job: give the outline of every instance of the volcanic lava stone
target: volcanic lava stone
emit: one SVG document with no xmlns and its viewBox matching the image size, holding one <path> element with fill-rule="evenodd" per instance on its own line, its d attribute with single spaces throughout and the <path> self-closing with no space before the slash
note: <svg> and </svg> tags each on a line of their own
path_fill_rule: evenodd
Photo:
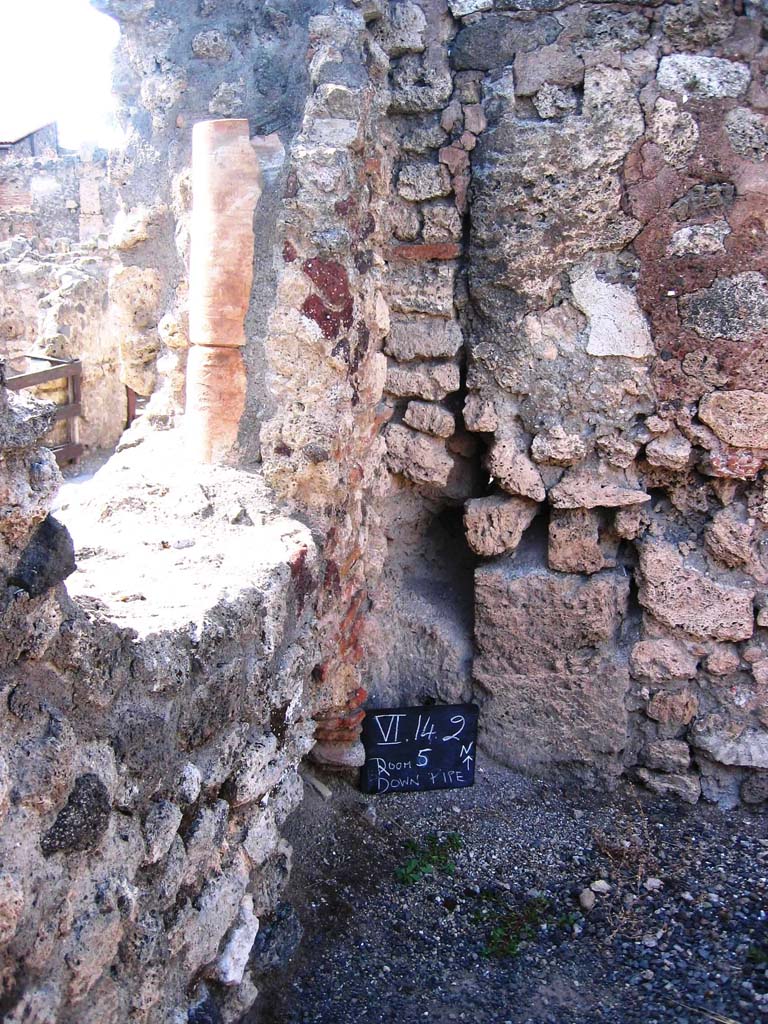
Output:
<svg viewBox="0 0 768 1024">
<path fill-rule="evenodd" d="M 50 515 L 36 529 L 9 579 L 9 584 L 23 589 L 31 597 L 37 597 L 68 577 L 76 569 L 73 541 L 66 527 Z"/>
<path fill-rule="evenodd" d="M 110 802 L 107 789 L 98 776 L 92 773 L 87 773 L 77 778 L 66 804 L 59 813 L 53 825 L 42 837 L 41 850 L 46 857 L 58 852 L 88 851 L 96 846 L 107 829 L 110 813 Z"/>
</svg>

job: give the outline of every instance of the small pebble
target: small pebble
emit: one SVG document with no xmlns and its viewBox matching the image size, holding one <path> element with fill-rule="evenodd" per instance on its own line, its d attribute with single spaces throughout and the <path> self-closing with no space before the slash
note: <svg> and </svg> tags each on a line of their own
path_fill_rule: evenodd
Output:
<svg viewBox="0 0 768 1024">
<path fill-rule="evenodd" d="M 591 911 L 595 907 L 596 898 L 595 893 L 588 888 L 586 888 L 579 894 L 579 902 L 583 910 L 587 912 Z"/>
</svg>

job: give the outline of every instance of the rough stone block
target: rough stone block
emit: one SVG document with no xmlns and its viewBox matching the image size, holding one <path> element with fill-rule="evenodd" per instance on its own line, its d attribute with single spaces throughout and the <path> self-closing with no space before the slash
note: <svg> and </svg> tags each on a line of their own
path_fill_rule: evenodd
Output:
<svg viewBox="0 0 768 1024">
<path fill-rule="evenodd" d="M 688 54 L 675 54 L 661 58 L 657 77 L 658 86 L 663 90 L 700 99 L 720 99 L 730 97 L 739 97 L 745 93 L 750 81 L 750 72 L 748 66 L 719 58 Z"/>
<path fill-rule="evenodd" d="M 640 603 L 661 622 L 673 628 L 679 628 L 700 639 L 730 640 L 742 640 L 752 636 L 754 629 L 753 599 L 755 590 L 742 589 L 717 582 L 700 572 L 686 567 L 677 551 L 671 544 L 653 540 L 641 544 L 638 574 Z"/>
<path fill-rule="evenodd" d="M 191 46 L 193 54 L 200 59 L 211 60 L 227 60 L 231 54 L 231 47 L 229 41 L 220 31 L 214 29 L 201 32 L 194 36 Z"/>
<path fill-rule="evenodd" d="M 647 461 L 651 465 L 682 472 L 687 466 L 692 452 L 692 444 L 676 430 L 671 430 L 654 439 L 646 445 L 645 454 Z"/>
<path fill-rule="evenodd" d="M 531 456 L 535 462 L 563 466 L 569 466 L 581 460 L 587 454 L 587 445 L 580 435 L 567 433 L 562 427 L 555 427 L 550 430 L 536 435 L 533 440 L 531 447 Z"/>
<path fill-rule="evenodd" d="M 691 113 L 680 109 L 676 103 L 660 97 L 656 102 L 651 120 L 651 137 L 660 148 L 667 162 L 676 167 L 683 167 L 697 146 L 700 135 L 697 123 Z"/>
<path fill-rule="evenodd" d="M 696 722 L 692 728 L 691 741 L 695 749 L 703 752 L 720 764 L 763 769 L 768 769 L 768 730 L 747 726 L 713 715 Z"/>
<path fill-rule="evenodd" d="M 460 374 L 458 364 L 446 361 L 429 361 L 403 364 L 390 362 L 387 373 L 385 389 L 388 393 L 400 397 L 415 397 L 437 402 L 460 388 Z"/>
<path fill-rule="evenodd" d="M 723 338 L 747 341 L 761 336 L 768 326 L 768 280 L 761 274 L 751 270 L 731 277 L 718 278 L 711 286 L 681 297 L 680 306 L 683 323 L 702 337 L 712 340 Z"/>
<path fill-rule="evenodd" d="M 761 545 L 754 543 L 755 537 L 754 521 L 742 519 L 737 508 L 727 507 L 716 513 L 711 523 L 705 528 L 704 535 L 705 545 L 710 554 L 722 564 L 730 568 L 740 568 L 751 574 L 758 583 L 763 584 L 768 583 L 768 564 L 765 557 L 761 557 Z"/>
<path fill-rule="evenodd" d="M 630 656 L 630 666 L 632 674 L 635 678 L 655 684 L 686 680 L 695 677 L 698 663 L 696 658 L 690 654 L 683 645 L 673 640 L 665 639 L 650 639 L 638 642 L 632 649 Z"/>
<path fill-rule="evenodd" d="M 248 959 L 259 929 L 259 920 L 254 913 L 253 897 L 247 894 L 242 900 L 237 918 L 226 940 L 224 948 L 213 969 L 213 975 L 220 984 L 227 986 L 239 986 L 243 980 Z"/>
<path fill-rule="evenodd" d="M 161 800 L 152 804 L 145 817 L 143 829 L 147 848 L 145 863 L 153 864 L 159 861 L 169 850 L 177 833 L 182 820 L 182 813 L 179 807 L 170 801 L 166 800 Z"/>
<path fill-rule="evenodd" d="M 201 791 L 202 778 L 199 769 L 191 761 L 183 765 L 178 774 L 175 785 L 176 797 L 182 805 L 188 805 L 196 801 Z"/>
<path fill-rule="evenodd" d="M 549 568 L 561 572 L 591 574 L 602 570 L 608 563 L 599 544 L 599 515 L 590 509 L 560 510 L 552 509 L 549 525 L 548 560 Z"/>
<path fill-rule="evenodd" d="M 634 461 L 641 446 L 635 441 L 627 437 L 617 434 L 608 434 L 597 439 L 596 446 L 598 452 L 603 459 L 612 466 L 624 469 L 628 468 Z"/>
<path fill-rule="evenodd" d="M 646 785 L 651 791 L 661 795 L 675 795 L 687 803 L 696 804 L 701 796 L 701 783 L 699 777 L 695 775 L 659 774 L 640 767 L 637 772 L 638 779 Z"/>
<path fill-rule="evenodd" d="M 758 804 L 768 800 L 768 771 L 755 771 L 746 779 L 742 785 L 740 794 L 743 801 L 749 804 Z"/>
<path fill-rule="evenodd" d="M 499 418 L 492 400 L 486 396 L 471 391 L 466 397 L 463 413 L 464 422 L 467 429 L 471 431 L 494 433 L 499 427 Z"/>
<path fill-rule="evenodd" d="M 486 745 L 508 765 L 544 771 L 564 764 L 586 772 L 620 772 L 621 752 L 627 743 L 627 713 L 624 702 L 630 680 L 626 666 L 615 651 L 617 636 L 627 609 L 629 586 L 625 576 L 605 572 L 587 579 L 540 570 L 516 569 L 512 559 L 503 559 L 476 569 L 476 655 L 474 677 L 485 695 L 481 706 Z"/>
<path fill-rule="evenodd" d="M 768 448 L 768 394 L 743 389 L 732 391 L 716 391 L 704 396 L 699 405 L 699 418 L 710 427 L 719 438 L 734 447 L 741 448 Z"/>
<path fill-rule="evenodd" d="M 464 119 L 464 126 L 465 130 L 479 136 L 487 127 L 487 120 L 481 104 L 475 104 L 468 104 L 463 107 Z"/>
<path fill-rule="evenodd" d="M 525 530 L 533 520 L 539 508 L 538 503 L 523 497 L 490 496 L 471 500 L 465 505 L 464 524 L 468 545 L 478 554 L 484 556 L 492 556 L 514 551 L 517 547 Z"/>
<path fill-rule="evenodd" d="M 705 49 L 725 40 L 733 31 L 736 18 L 735 12 L 731 4 L 722 2 L 709 4 L 702 3 L 698 0 L 685 0 L 685 2 L 663 9 L 661 20 L 664 36 L 671 41 L 674 49 L 686 50 L 695 49 Z"/>
<path fill-rule="evenodd" d="M 519 96 L 533 96 L 544 84 L 548 83 L 565 86 L 577 86 L 582 83 L 584 76 L 584 63 L 583 59 L 556 45 L 549 45 L 529 52 L 517 52 L 514 63 L 515 93 Z"/>
<path fill-rule="evenodd" d="M 425 201 L 450 195 L 451 187 L 450 176 L 446 168 L 440 164 L 425 162 L 407 164 L 402 167 L 398 176 L 397 190 L 400 196 L 409 201 Z"/>
<path fill-rule="evenodd" d="M 251 815 L 244 843 L 244 849 L 253 865 L 260 866 L 265 863 L 279 841 L 279 831 L 276 823 L 273 809 L 267 805 L 266 809 L 259 807 L 251 809 Z"/>
<path fill-rule="evenodd" d="M 267 732 L 263 737 L 250 743 L 240 756 L 228 784 L 230 788 L 232 806 L 236 807 L 257 801 L 278 782 L 284 770 L 277 748 L 277 742 L 273 734 Z"/>
<path fill-rule="evenodd" d="M 746 159 L 758 162 L 762 162 L 768 159 L 768 118 L 754 111 L 744 108 L 737 108 L 728 112 L 725 122 L 726 130 L 730 145 L 736 153 Z"/>
<path fill-rule="evenodd" d="M 454 97 L 441 113 L 440 118 L 440 124 L 445 133 L 451 133 L 459 123 L 462 117 L 462 109 L 458 98 Z"/>
<path fill-rule="evenodd" d="M 436 119 L 424 122 L 420 120 L 415 127 L 409 128 L 403 136 L 401 144 L 404 152 L 423 154 L 430 153 L 434 150 L 439 149 L 444 143 L 446 134 L 444 129 Z"/>
<path fill-rule="evenodd" d="M 623 214 L 618 172 L 633 142 L 644 132 L 644 121 L 634 85 L 624 70 L 601 67 L 588 69 L 585 76 L 582 114 L 546 127 L 527 118 L 503 117 L 494 131 L 484 133 L 473 157 L 473 194 L 471 255 L 474 297 L 486 306 L 490 321 L 484 329 L 497 335 L 500 346 L 508 346 L 509 326 L 519 314 L 521 294 L 534 300 L 533 308 L 547 308 L 557 287 L 552 279 L 558 267 L 587 263 L 596 251 L 620 249 L 637 234 L 637 222 Z M 528 353 L 510 346 L 509 359 L 529 359 Z M 513 302 L 503 294 L 507 288 L 516 294 Z M 497 101 L 506 106 L 511 99 Z"/>
<path fill-rule="evenodd" d="M 446 486 L 455 461 L 446 449 L 444 441 L 438 439 L 400 425 L 393 424 L 386 429 L 387 461 L 391 472 L 402 474 L 415 483 L 440 486 Z"/>
<path fill-rule="evenodd" d="M 540 88 L 533 98 L 533 104 L 539 116 L 543 119 L 561 119 L 570 114 L 575 113 L 578 107 L 578 99 L 574 90 L 550 84 L 546 84 Z"/>
<path fill-rule="evenodd" d="M 457 354 L 463 343 L 463 335 L 457 321 L 415 314 L 407 317 L 395 316 L 391 318 L 390 331 L 384 347 L 386 353 L 403 362 L 419 359 L 451 358 Z"/>
<path fill-rule="evenodd" d="M 613 531 L 617 537 L 628 540 L 633 540 L 637 538 L 642 531 L 644 523 L 644 518 L 642 507 L 636 505 L 618 509 L 614 512 L 613 523 Z"/>
<path fill-rule="evenodd" d="M 561 26 L 553 16 L 544 15 L 525 22 L 500 14 L 485 17 L 461 28 L 454 42 L 451 57 L 453 67 L 458 70 L 469 69 L 489 70 L 512 63 L 516 53 L 533 51 L 556 40 L 562 30 Z"/>
<path fill-rule="evenodd" d="M 527 497 L 537 502 L 543 501 L 546 493 L 540 472 L 532 461 L 522 450 L 515 438 L 498 438 L 493 444 L 488 454 L 487 463 L 488 470 L 502 488 L 510 493 Z"/>
<path fill-rule="evenodd" d="M 391 77 L 392 88 L 390 109 L 395 113 L 412 114 L 423 114 L 438 110 L 444 106 L 450 98 L 453 91 L 453 78 L 447 66 L 440 61 L 432 63 L 421 59 L 415 55 L 405 55 L 393 70 Z"/>
<path fill-rule="evenodd" d="M 695 225 L 689 225 L 677 230 L 671 237 L 665 253 L 668 256 L 712 255 L 725 252 L 725 240 L 730 232 L 730 228 L 725 220 L 720 220 L 711 224 Z"/>
<path fill-rule="evenodd" d="M 441 164 L 449 171 L 451 175 L 457 175 L 467 170 L 469 166 L 469 156 L 467 151 L 460 145 L 452 145 L 441 148 L 439 152 L 439 159 Z"/>
<path fill-rule="evenodd" d="M 33 534 L 27 546 L 22 553 L 8 580 L 9 584 L 21 588 L 31 597 L 39 596 L 72 574 L 76 569 L 73 542 L 67 528 L 52 516 L 48 515 Z"/>
<path fill-rule="evenodd" d="M 99 777 L 93 773 L 87 773 L 77 778 L 66 804 L 59 813 L 51 828 L 45 832 L 41 840 L 41 848 L 45 858 L 61 852 L 85 851 L 95 849 L 108 827 L 111 808 L 108 791 Z"/>
<path fill-rule="evenodd" d="M 493 9 L 493 0 L 449 0 L 449 7 L 454 18 L 460 18 L 468 15 Z"/>
<path fill-rule="evenodd" d="M 216 957 L 221 940 L 237 916 L 249 877 L 242 863 L 238 859 L 228 871 L 207 881 L 195 903 L 194 908 L 188 908 L 180 917 L 175 926 L 183 943 L 185 963 L 188 970 L 194 971 L 202 965 L 210 963 Z"/>
<path fill-rule="evenodd" d="M 432 403 L 419 401 L 410 401 L 404 415 L 404 422 L 409 426 L 424 433 L 444 438 L 450 437 L 455 431 L 455 419 L 452 413 L 443 407 Z"/>
<path fill-rule="evenodd" d="M 619 474 L 602 472 L 598 468 L 581 465 L 574 469 L 567 471 L 557 485 L 549 491 L 549 500 L 553 507 L 561 509 L 576 508 L 594 508 L 598 507 L 617 508 L 641 504 L 650 501 L 650 495 L 634 487 L 627 486 L 626 480 Z"/>
<path fill-rule="evenodd" d="M 698 710 L 698 700 L 694 694 L 687 689 L 676 692 L 659 691 L 651 697 L 646 710 L 649 717 L 663 725 L 675 729 L 682 728 L 693 720 Z"/>
<path fill-rule="evenodd" d="M 740 665 L 740 657 L 737 649 L 734 646 L 722 644 L 724 645 L 717 645 L 708 655 L 705 662 L 706 671 L 715 676 L 720 677 L 729 675 L 737 671 Z"/>
<path fill-rule="evenodd" d="M 645 762 L 648 768 L 665 772 L 674 773 L 686 772 L 690 765 L 690 749 L 686 742 L 679 740 L 660 740 L 649 744 L 645 757 Z"/>
<path fill-rule="evenodd" d="M 411 242 L 418 238 L 421 227 L 421 222 L 418 207 L 408 201 L 392 196 L 384 213 L 385 224 L 395 239 L 406 242 Z"/>
<path fill-rule="evenodd" d="M 389 57 L 398 57 L 410 53 L 421 53 L 425 48 L 424 38 L 426 26 L 426 19 L 422 10 L 417 4 L 409 2 L 389 4 L 389 18 L 378 20 L 374 30 L 374 34 L 379 44 Z"/>
<path fill-rule="evenodd" d="M 391 309 L 396 312 L 411 313 L 422 313 L 451 318 L 454 311 L 453 303 L 455 268 L 452 264 L 428 265 L 417 263 L 411 263 L 393 267 L 388 284 L 388 299 Z"/>
</svg>

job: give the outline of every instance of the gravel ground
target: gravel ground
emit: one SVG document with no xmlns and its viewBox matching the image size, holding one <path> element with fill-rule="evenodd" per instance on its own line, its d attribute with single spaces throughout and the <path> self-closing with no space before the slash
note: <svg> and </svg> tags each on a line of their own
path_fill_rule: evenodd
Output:
<svg viewBox="0 0 768 1024">
<path fill-rule="evenodd" d="M 768 1022 L 768 820 L 764 813 L 696 808 L 661 801 L 626 785 L 602 797 L 578 787 L 563 789 L 531 781 L 485 761 L 473 789 L 366 797 L 341 778 L 321 777 L 332 793 L 326 801 L 308 785 L 305 803 L 288 824 L 296 865 L 285 903 L 272 923 L 264 922 L 255 950 L 257 963 L 272 971 L 260 981 L 261 996 L 247 1024 L 415 1024 L 420 1021 L 533 1024 L 698 1024 L 703 1021 Z M 301 929 L 304 935 L 292 959 L 286 962 Z"/>
</svg>

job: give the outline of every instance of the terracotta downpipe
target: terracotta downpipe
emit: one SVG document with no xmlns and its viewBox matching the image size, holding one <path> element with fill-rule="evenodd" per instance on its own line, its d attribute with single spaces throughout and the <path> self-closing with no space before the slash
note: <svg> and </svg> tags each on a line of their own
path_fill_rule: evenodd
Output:
<svg viewBox="0 0 768 1024">
<path fill-rule="evenodd" d="M 221 462 L 234 446 L 245 403 L 246 378 L 241 349 L 245 342 L 244 322 L 251 292 L 254 239 L 252 223 L 254 209 L 262 192 L 259 162 L 249 140 L 247 119 L 203 121 L 194 125 L 192 135 L 192 194 L 189 319 L 191 344 L 187 367 L 186 425 L 193 457 L 204 462 Z"/>
</svg>

